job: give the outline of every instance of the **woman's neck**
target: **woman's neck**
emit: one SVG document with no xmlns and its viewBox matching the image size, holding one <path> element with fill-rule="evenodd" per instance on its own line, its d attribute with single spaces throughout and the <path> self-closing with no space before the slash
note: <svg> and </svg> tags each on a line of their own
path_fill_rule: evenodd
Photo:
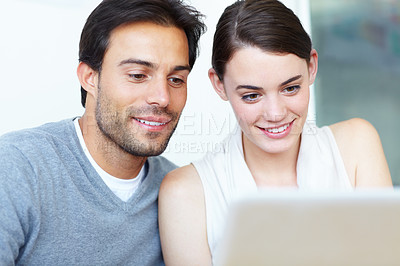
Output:
<svg viewBox="0 0 400 266">
<path fill-rule="evenodd" d="M 261 149 L 244 136 L 242 137 L 244 157 L 247 165 L 258 187 L 290 187 L 297 186 L 297 173 L 296 169 L 301 139 L 299 138 L 296 144 L 292 146 L 289 150 L 278 153 L 268 153 Z"/>
</svg>

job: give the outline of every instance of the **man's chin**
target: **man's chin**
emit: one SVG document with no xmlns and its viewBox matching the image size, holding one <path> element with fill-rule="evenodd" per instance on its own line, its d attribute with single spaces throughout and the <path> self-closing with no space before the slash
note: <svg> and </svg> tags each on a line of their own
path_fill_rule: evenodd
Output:
<svg viewBox="0 0 400 266">
<path fill-rule="evenodd" d="M 134 145 L 130 147 L 129 146 L 121 147 L 123 149 L 130 154 L 134 156 L 141 157 L 146 157 L 157 156 L 161 154 L 166 150 L 169 141 L 169 137 L 168 140 L 160 141 L 162 142 L 152 140 L 144 142 L 142 142 L 139 144 Z"/>
<path fill-rule="evenodd" d="M 154 150 L 143 150 L 127 151 L 129 153 L 134 156 L 139 157 L 149 157 L 158 156 L 164 152 L 166 148 L 165 146 L 165 148 Z"/>
<path fill-rule="evenodd" d="M 170 140 L 170 139 L 175 131 L 176 127 L 176 124 L 175 126 L 171 132 L 169 132 L 167 136 L 160 134 L 157 133 L 153 134 L 146 134 L 145 139 L 146 140 L 141 143 L 143 144 L 142 149 L 138 149 L 138 153 L 142 154 L 142 158 L 143 157 L 157 156 L 163 153 L 166 149 Z M 143 143 L 148 143 L 146 144 Z"/>
<path fill-rule="evenodd" d="M 160 132 L 134 132 L 130 131 L 130 135 L 124 133 L 125 137 L 120 138 L 121 142 L 116 141 L 123 150 L 134 156 L 143 157 L 157 156 L 161 154 L 165 151 L 170 140 L 176 128 L 176 123 L 175 126 L 167 132 L 168 131 Z M 123 131 L 127 133 L 127 130 Z"/>
</svg>

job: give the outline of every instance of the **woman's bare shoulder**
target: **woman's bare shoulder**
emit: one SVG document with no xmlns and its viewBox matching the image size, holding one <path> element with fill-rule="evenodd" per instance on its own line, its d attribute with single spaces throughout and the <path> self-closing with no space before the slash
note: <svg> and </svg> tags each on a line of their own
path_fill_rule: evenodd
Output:
<svg viewBox="0 0 400 266">
<path fill-rule="evenodd" d="M 349 120 L 343 121 L 329 126 L 331 129 L 342 157 L 351 182 L 356 186 L 364 185 L 368 186 L 391 185 L 391 181 L 390 174 L 379 135 L 374 126 L 366 120 L 358 118 L 354 118 Z"/>
<path fill-rule="evenodd" d="M 363 119 L 358 118 L 354 118 L 346 121 L 339 122 L 329 126 L 332 131 L 348 172 L 353 173 L 359 163 L 360 156 L 370 151 L 375 151 L 381 149 L 381 144 L 378 133 L 372 125 L 367 121 Z"/>
<path fill-rule="evenodd" d="M 199 176 L 195 167 L 191 164 L 178 168 L 168 173 L 165 177 L 161 185 L 160 190 L 160 194 L 173 194 L 176 196 L 193 196 L 193 193 L 202 193 L 202 184 Z"/>
<path fill-rule="evenodd" d="M 159 200 L 159 225 L 163 254 L 166 265 L 192 265 L 196 262 L 196 265 L 211 265 L 211 256 L 207 240 L 206 217 L 206 213 L 204 196 L 202 184 L 199 176 L 193 165 L 187 165 L 171 172 L 166 175 L 160 187 Z"/>
<path fill-rule="evenodd" d="M 359 118 L 353 118 L 348 120 L 347 120 L 333 124 L 329 126 L 334 134 L 335 138 L 339 138 L 342 141 L 346 141 L 354 140 L 354 138 L 360 139 L 362 141 L 359 137 L 366 137 L 375 139 L 379 137 L 377 132 L 373 125 L 366 120 Z"/>
<path fill-rule="evenodd" d="M 374 152 L 383 153 L 383 150 L 380 138 L 378 133 L 374 126 L 366 120 L 359 118 L 354 118 L 348 120 L 337 123 L 329 126 L 331 129 L 342 155 L 347 157 L 347 159 L 355 161 L 360 158 L 368 154 L 374 154 Z"/>
<path fill-rule="evenodd" d="M 173 178 L 179 178 L 184 177 L 189 175 L 190 176 L 198 176 L 197 172 L 195 168 L 192 164 L 188 164 L 188 165 L 181 167 L 178 168 L 168 173 L 167 176 L 173 176 Z"/>
</svg>

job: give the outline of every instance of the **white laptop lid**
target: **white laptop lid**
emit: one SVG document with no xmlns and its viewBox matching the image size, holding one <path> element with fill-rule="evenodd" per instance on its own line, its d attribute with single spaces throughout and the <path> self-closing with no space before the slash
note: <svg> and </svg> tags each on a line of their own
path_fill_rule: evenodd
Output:
<svg viewBox="0 0 400 266">
<path fill-rule="evenodd" d="M 383 191 L 363 191 L 344 193 L 331 193 L 280 192 L 268 191 L 233 204 L 228 217 L 228 224 L 220 248 L 216 265 L 249 265 L 253 266 L 262 265 L 390 265 L 400 265 L 400 193 L 396 191 L 381 190 Z"/>
</svg>

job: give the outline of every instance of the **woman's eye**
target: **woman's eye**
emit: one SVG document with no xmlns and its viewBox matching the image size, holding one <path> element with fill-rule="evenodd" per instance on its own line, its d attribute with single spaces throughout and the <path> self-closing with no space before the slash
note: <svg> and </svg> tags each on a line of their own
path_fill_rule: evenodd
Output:
<svg viewBox="0 0 400 266">
<path fill-rule="evenodd" d="M 252 102 L 258 100 L 260 96 L 261 95 L 253 93 L 251 94 L 245 95 L 241 98 L 245 101 L 248 102 Z"/>
<path fill-rule="evenodd" d="M 185 83 L 184 80 L 183 80 L 179 78 L 169 78 L 168 80 L 171 85 L 175 87 L 179 86 Z"/>
<path fill-rule="evenodd" d="M 286 94 L 293 94 L 297 92 L 300 88 L 300 86 L 298 85 L 294 86 L 291 86 L 284 89 L 283 92 Z"/>
</svg>

